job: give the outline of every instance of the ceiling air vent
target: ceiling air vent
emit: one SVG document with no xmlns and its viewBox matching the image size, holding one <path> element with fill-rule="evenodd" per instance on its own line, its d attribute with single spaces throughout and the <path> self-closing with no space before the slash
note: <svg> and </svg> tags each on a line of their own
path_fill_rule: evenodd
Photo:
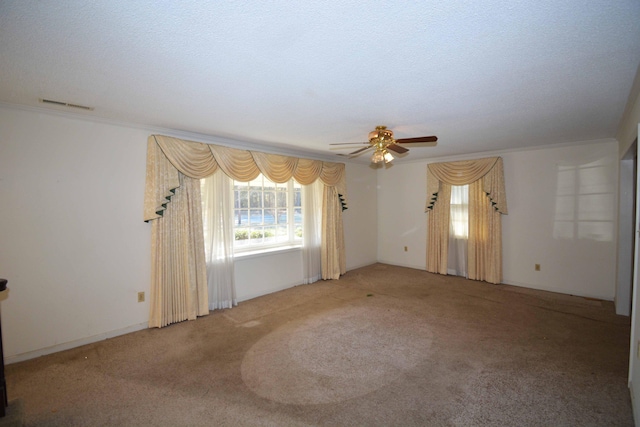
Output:
<svg viewBox="0 0 640 427">
<path fill-rule="evenodd" d="M 40 102 L 45 104 L 49 104 L 72 108 L 80 109 L 88 111 L 93 111 L 94 109 L 93 107 L 85 106 L 77 104 L 60 101 L 45 99 L 40 99 Z"/>
</svg>

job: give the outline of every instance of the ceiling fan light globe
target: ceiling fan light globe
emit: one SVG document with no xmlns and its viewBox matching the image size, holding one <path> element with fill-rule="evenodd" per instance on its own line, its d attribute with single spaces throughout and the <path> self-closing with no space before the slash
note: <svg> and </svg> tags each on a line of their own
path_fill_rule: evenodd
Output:
<svg viewBox="0 0 640 427">
<path fill-rule="evenodd" d="M 376 164 L 384 161 L 384 155 L 380 150 L 376 150 L 373 154 L 371 159 L 372 163 Z"/>
<path fill-rule="evenodd" d="M 384 154 L 383 155 L 384 162 L 387 163 L 391 162 L 394 158 L 389 152 L 385 150 Z"/>
</svg>

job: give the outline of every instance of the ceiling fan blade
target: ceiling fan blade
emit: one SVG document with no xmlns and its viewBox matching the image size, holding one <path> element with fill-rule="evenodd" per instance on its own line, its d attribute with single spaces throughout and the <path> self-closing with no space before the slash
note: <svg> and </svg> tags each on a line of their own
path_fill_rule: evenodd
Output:
<svg viewBox="0 0 640 427">
<path fill-rule="evenodd" d="M 423 137 L 408 138 L 400 139 L 396 139 L 397 144 L 398 143 L 420 143 L 435 142 L 439 139 L 435 136 L 425 136 Z"/>
<path fill-rule="evenodd" d="M 328 145 L 355 145 L 370 144 L 367 142 L 356 142 L 354 143 L 332 143 Z"/>
<path fill-rule="evenodd" d="M 370 146 L 366 146 L 368 147 L 364 147 L 351 153 L 349 153 L 349 157 L 350 156 L 361 153 L 362 152 L 372 147 Z"/>
<path fill-rule="evenodd" d="M 406 148 L 396 144 L 391 144 L 386 147 L 386 148 L 395 152 L 401 154 L 408 152 L 409 150 Z"/>
<path fill-rule="evenodd" d="M 337 153 L 338 156 L 348 157 L 349 158 L 356 157 L 361 153 L 364 151 L 368 150 L 369 148 L 373 148 L 370 146 L 368 147 L 364 147 L 360 149 L 353 152 L 347 154 Z"/>
</svg>

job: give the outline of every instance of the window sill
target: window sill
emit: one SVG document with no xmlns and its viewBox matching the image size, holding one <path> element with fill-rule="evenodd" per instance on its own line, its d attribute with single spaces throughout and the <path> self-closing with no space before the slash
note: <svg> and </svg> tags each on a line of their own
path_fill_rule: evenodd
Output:
<svg viewBox="0 0 640 427">
<path fill-rule="evenodd" d="M 245 251 L 234 254 L 234 259 L 238 260 L 243 259 L 247 259 L 284 253 L 298 251 L 302 250 L 302 245 L 292 245 L 290 246 L 283 246 L 271 248 L 259 249 L 254 250 L 250 251 Z"/>
</svg>

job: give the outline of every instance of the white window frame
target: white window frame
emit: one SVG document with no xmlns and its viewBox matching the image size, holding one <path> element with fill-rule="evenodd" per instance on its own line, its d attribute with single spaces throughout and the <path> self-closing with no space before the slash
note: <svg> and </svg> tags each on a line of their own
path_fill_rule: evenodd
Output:
<svg viewBox="0 0 640 427">
<path fill-rule="evenodd" d="M 233 181 L 234 213 L 233 211 L 234 255 L 253 254 L 288 248 L 301 247 L 303 242 L 302 237 L 296 235 L 296 226 L 302 227 L 302 215 L 304 215 L 302 207 L 302 186 L 294 182 L 293 178 L 282 184 L 273 184 L 278 188 L 286 187 L 286 202 L 287 232 L 287 236 L 286 240 L 279 241 L 265 242 L 263 237 L 259 243 L 238 244 L 239 240 L 235 239 L 237 229 L 247 229 L 248 235 L 248 239 L 251 243 L 251 237 L 252 229 L 259 228 L 264 232 L 265 228 L 273 225 L 264 222 L 264 211 L 268 209 L 274 209 L 274 221 L 273 226 L 277 228 L 278 214 L 278 205 L 278 191 L 276 188 L 275 205 L 273 208 L 265 207 L 263 202 L 259 208 L 251 205 L 250 191 L 257 191 L 250 189 L 250 185 L 258 180 L 262 181 L 262 192 L 261 201 L 264 201 L 265 181 L 272 183 L 265 175 L 261 174 L 255 179 L 249 182 Z M 236 197 L 236 190 L 238 186 L 241 188 L 245 186 L 248 192 L 247 197 L 247 207 L 240 207 L 239 201 Z M 251 209 L 261 209 L 263 222 L 259 224 L 251 224 Z M 238 226 L 236 221 L 238 210 L 246 210 L 248 223 L 243 227 Z M 294 201 L 296 186 L 300 194 L 300 206 L 295 206 Z M 298 225 L 295 221 L 295 210 L 300 209 L 300 221 Z"/>
</svg>

